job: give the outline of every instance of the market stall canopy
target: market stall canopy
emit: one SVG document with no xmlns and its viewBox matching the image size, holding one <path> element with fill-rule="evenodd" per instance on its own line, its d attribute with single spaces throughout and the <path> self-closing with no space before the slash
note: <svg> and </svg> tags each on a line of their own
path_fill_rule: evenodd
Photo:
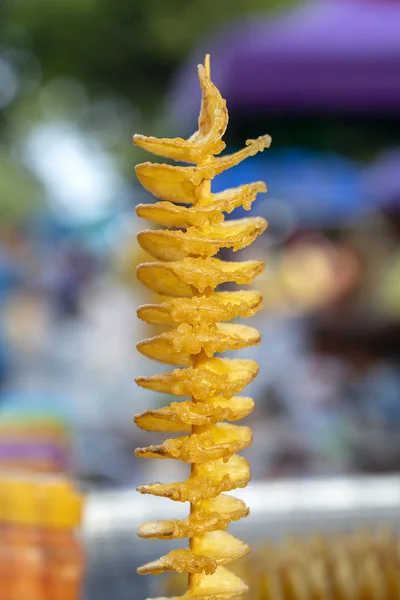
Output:
<svg viewBox="0 0 400 600">
<path fill-rule="evenodd" d="M 192 66 L 194 58 L 200 62 L 206 49 L 211 53 L 213 79 L 229 103 L 230 111 L 246 113 L 253 111 L 273 110 L 302 112 L 320 110 L 379 111 L 400 112 L 400 2 L 396 0 L 316 0 L 274 17 L 252 19 L 233 24 L 222 31 L 189 59 Z M 200 95 L 195 76 L 184 66 L 172 91 L 170 115 L 179 120 L 192 118 L 197 111 Z"/>
</svg>

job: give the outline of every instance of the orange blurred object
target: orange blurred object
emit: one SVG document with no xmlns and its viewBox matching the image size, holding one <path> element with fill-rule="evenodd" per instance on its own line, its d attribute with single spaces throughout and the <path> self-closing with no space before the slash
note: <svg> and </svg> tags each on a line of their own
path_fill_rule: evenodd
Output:
<svg viewBox="0 0 400 600">
<path fill-rule="evenodd" d="M 42 507 L 41 523 L 42 527 L 42 542 L 46 563 L 45 586 L 45 600 L 77 600 L 82 582 L 84 559 L 83 550 L 74 532 L 81 522 L 82 500 L 73 488 L 66 482 L 58 482 L 46 486 Z"/>
<path fill-rule="evenodd" d="M 38 505 L 35 498 L 35 486 L 30 482 L 16 480 L 7 482 L 3 487 L 4 530 L 3 535 L 4 542 L 3 571 L 5 575 L 5 587 L 7 591 L 3 600 L 44 600 L 44 583 L 45 561 L 40 542 L 39 514 Z"/>
</svg>

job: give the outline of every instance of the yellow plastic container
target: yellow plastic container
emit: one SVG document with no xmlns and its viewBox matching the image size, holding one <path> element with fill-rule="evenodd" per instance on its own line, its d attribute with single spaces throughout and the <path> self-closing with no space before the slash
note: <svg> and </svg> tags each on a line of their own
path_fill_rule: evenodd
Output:
<svg viewBox="0 0 400 600">
<path fill-rule="evenodd" d="M 8 600 L 45 600 L 44 589 L 45 558 L 40 541 L 40 519 L 36 484 L 30 481 L 16 480 L 8 480 L 2 485 L 4 520 L 4 527 L 3 531 L 4 547 L 3 585 L 7 593 L 4 597 Z"/>
<path fill-rule="evenodd" d="M 84 567 L 84 555 L 82 547 L 76 533 L 82 519 L 82 499 L 67 481 L 51 482 L 43 488 L 43 494 L 41 504 L 41 515 L 42 541 L 46 562 L 45 588 L 46 600 L 78 600 L 82 582 Z"/>
<path fill-rule="evenodd" d="M 78 600 L 84 571 L 84 553 L 78 537 L 78 529 L 81 523 L 83 500 L 69 481 L 58 479 L 53 479 L 13 477 L 9 475 L 0 479 L 0 600 Z"/>
</svg>

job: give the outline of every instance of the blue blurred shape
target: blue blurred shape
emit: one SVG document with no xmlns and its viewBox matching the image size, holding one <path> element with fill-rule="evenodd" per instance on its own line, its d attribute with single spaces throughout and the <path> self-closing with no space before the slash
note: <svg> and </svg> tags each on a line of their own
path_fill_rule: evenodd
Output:
<svg viewBox="0 0 400 600">
<path fill-rule="evenodd" d="M 46 391 L 42 392 L 33 392 L 21 390 L 6 390 L 0 396 L 0 421 L 17 418 L 30 418 L 35 419 L 48 418 L 56 420 L 64 425 L 64 427 L 68 427 L 72 419 L 72 415 L 71 406 L 67 398 L 60 395 L 50 393 Z"/>
<path fill-rule="evenodd" d="M 400 146 L 386 151 L 380 154 L 376 159 L 363 173 L 363 187 L 365 195 L 368 201 L 373 209 L 395 209 L 400 212 Z"/>
<path fill-rule="evenodd" d="M 316 153 L 296 148 L 275 151 L 271 150 L 261 156 L 255 157 L 238 165 L 218 176 L 213 183 L 214 192 L 259 180 L 266 181 L 268 189 L 267 195 L 262 193 L 252 209 L 254 213 L 268 215 L 268 198 L 278 199 L 290 209 L 298 226 L 320 226 L 343 223 L 359 215 L 367 208 L 363 198 L 360 165 L 332 153 Z M 242 209 L 239 209 L 230 215 L 236 217 L 247 213 Z"/>
</svg>

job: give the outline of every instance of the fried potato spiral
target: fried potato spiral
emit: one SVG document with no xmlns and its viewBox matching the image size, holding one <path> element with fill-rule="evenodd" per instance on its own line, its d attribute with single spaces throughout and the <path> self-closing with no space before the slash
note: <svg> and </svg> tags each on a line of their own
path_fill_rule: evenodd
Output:
<svg viewBox="0 0 400 600">
<path fill-rule="evenodd" d="M 316 533 L 309 537 L 290 537 L 272 545 L 263 543 L 255 551 L 251 559 L 247 558 L 234 567 L 236 574 L 253 583 L 248 600 L 398 600 L 400 596 L 400 541 L 396 532 L 382 527 L 376 531 L 366 529 L 343 533 L 337 532 L 328 534 Z M 178 593 L 185 586 L 177 570 L 165 582 L 166 593 Z M 216 535 L 215 544 L 224 543 L 223 539 Z"/>
<path fill-rule="evenodd" d="M 186 519 L 149 522 L 139 527 L 138 536 L 150 539 L 190 538 L 190 548 L 172 551 L 162 557 L 139 568 L 139 574 L 158 574 L 168 570 L 189 574 L 189 588 L 181 599 L 226 600 L 245 594 L 247 586 L 224 566 L 245 555 L 249 550 L 248 546 L 225 531 L 229 523 L 248 515 L 245 503 L 225 493 L 247 485 L 251 477 L 248 462 L 236 453 L 252 444 L 251 429 L 233 424 L 253 411 L 254 403 L 251 398 L 236 395 L 257 376 L 258 367 L 255 361 L 215 357 L 216 353 L 248 347 L 260 343 L 259 331 L 249 326 L 225 322 L 238 317 L 251 317 L 261 308 L 261 294 L 254 290 L 215 291 L 216 286 L 229 282 L 248 285 L 265 268 L 262 261 L 228 262 L 215 257 L 221 248 L 231 248 L 234 252 L 251 244 L 268 226 L 263 218 L 248 218 L 226 221 L 223 216 L 241 205 L 248 210 L 259 192 L 266 192 L 265 183 L 259 182 L 216 194 L 211 193 L 211 180 L 218 174 L 268 147 L 271 141 L 269 135 L 247 141 L 245 148 L 234 154 L 217 157 L 226 146 L 222 140 L 228 121 L 227 105 L 210 79 L 209 56 L 203 65 L 198 66 L 202 97 L 198 131 L 188 139 L 159 139 L 135 134 L 133 143 L 154 154 L 194 165 L 190 166 L 145 163 L 137 165 L 136 174 L 143 187 L 161 200 L 152 205 L 138 205 L 136 211 L 139 216 L 167 228 L 144 230 L 138 236 L 139 245 L 157 261 L 138 265 L 137 276 L 143 284 L 163 297 L 159 304 L 150 304 L 139 307 L 138 316 L 147 323 L 169 327 L 165 332 L 138 343 L 138 350 L 146 356 L 160 362 L 183 367 L 163 374 L 136 378 L 138 386 L 156 391 L 190 398 L 156 410 L 150 409 L 135 417 L 136 425 L 146 431 L 183 432 L 187 434 L 136 450 L 136 456 L 143 458 L 180 460 L 192 465 L 189 480 L 171 484 L 155 483 L 139 486 L 138 492 L 190 503 L 190 514 Z"/>
</svg>

